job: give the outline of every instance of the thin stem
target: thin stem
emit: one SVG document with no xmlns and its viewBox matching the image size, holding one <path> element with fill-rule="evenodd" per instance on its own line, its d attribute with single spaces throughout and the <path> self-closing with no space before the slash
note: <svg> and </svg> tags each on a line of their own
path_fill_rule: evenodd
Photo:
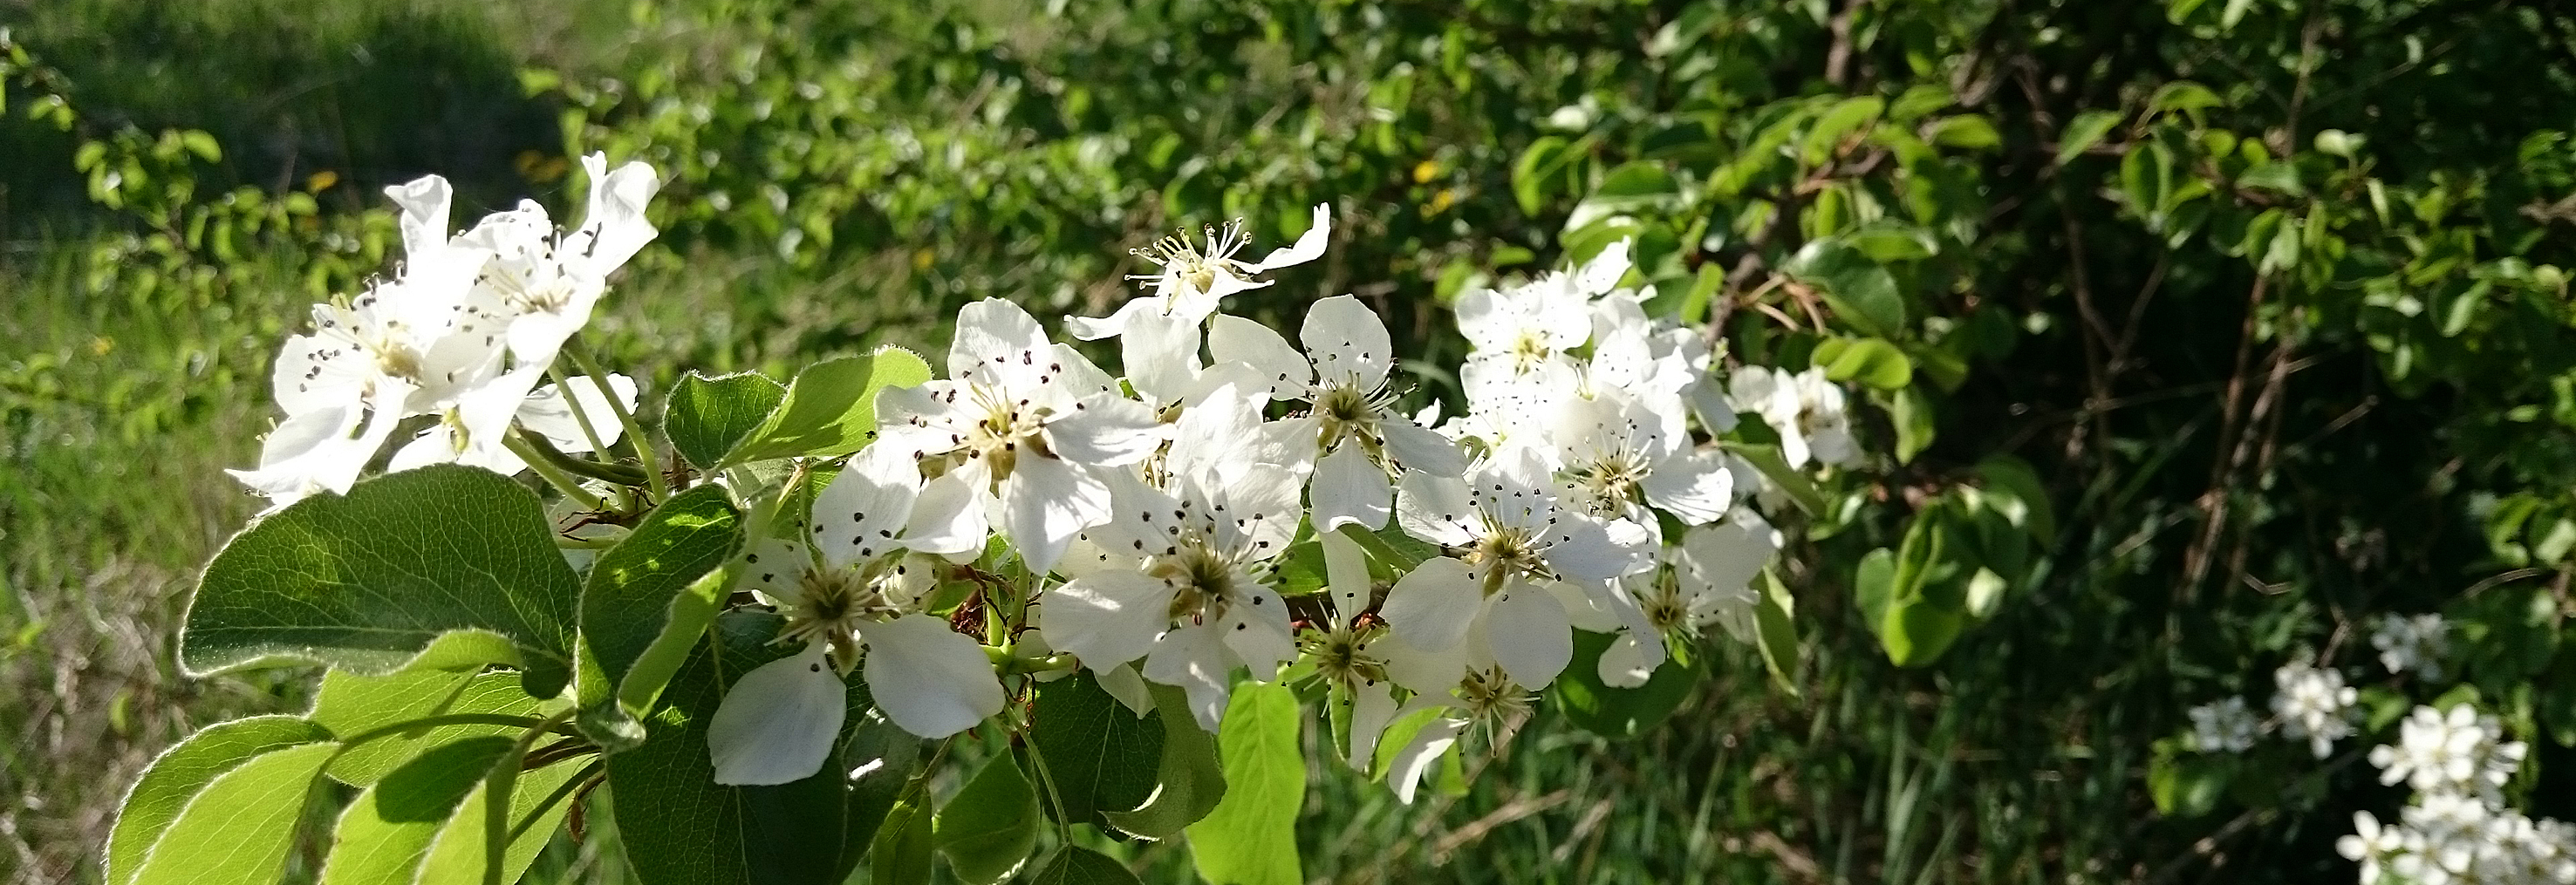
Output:
<svg viewBox="0 0 2576 885">
<path fill-rule="evenodd" d="M 558 364 L 547 366 L 547 374 L 555 381 L 559 395 L 563 396 L 565 405 L 571 412 L 591 450 L 605 456 L 614 456 L 595 429 L 585 409 L 580 408 L 571 383 Z M 608 397 L 613 404 L 615 399 L 612 392 Z"/>
<path fill-rule="evenodd" d="M 514 432 L 504 437 L 504 445 L 548 482 L 588 510 L 607 510 L 604 500 L 583 488 L 578 481 L 547 461 L 544 456 Z"/>
<path fill-rule="evenodd" d="M 530 434 L 521 429 L 514 429 L 513 433 L 520 437 L 532 449 L 544 457 L 551 465 L 568 473 L 592 478 L 620 485 L 635 486 L 645 485 L 644 471 L 621 464 L 613 464 L 574 457 L 556 448 L 541 434 Z"/>
<path fill-rule="evenodd" d="M 606 373 L 599 368 L 584 345 L 576 338 L 567 342 L 565 351 L 579 368 L 592 379 L 621 425 L 628 443 L 643 466 L 653 496 L 657 501 L 668 496 L 668 490 L 654 447 L 638 425 L 630 411 L 615 393 L 609 384 Z"/>
<path fill-rule="evenodd" d="M 497 762 L 486 780 L 484 885 L 505 885 L 503 878 L 504 858 L 511 839 L 511 797 L 521 766 L 537 739 L 569 719 L 575 708 L 568 707 L 525 731 L 507 755 Z"/>
<path fill-rule="evenodd" d="M 1028 748 L 1027 756 L 1036 772 L 1049 802 L 1055 810 L 1054 817 L 1059 838 L 1066 845 L 1072 844 L 1069 816 L 1065 804 L 1046 764 L 1039 746 L 1033 741 L 1024 741 Z M 1024 738 L 1033 730 L 1032 724 L 1023 720 L 1017 723 Z"/>
<path fill-rule="evenodd" d="M 603 761 L 593 760 L 580 771 L 560 785 L 510 829 L 507 841 L 514 842 L 527 832 L 547 811 L 578 790 L 594 783 L 603 775 Z"/>
</svg>

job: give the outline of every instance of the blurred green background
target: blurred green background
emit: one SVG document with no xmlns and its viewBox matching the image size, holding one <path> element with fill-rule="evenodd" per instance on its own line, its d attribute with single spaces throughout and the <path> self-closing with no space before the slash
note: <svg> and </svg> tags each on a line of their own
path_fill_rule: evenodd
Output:
<svg viewBox="0 0 2576 885">
<path fill-rule="evenodd" d="M 658 383 L 688 369 L 773 371 L 891 341 L 935 353 L 957 305 L 1001 295 L 1044 315 L 1099 314 L 1128 295 L 1129 249 L 1171 227 L 1244 217 L 1263 251 L 1303 230 L 1308 205 L 1334 204 L 1332 251 L 1234 308 L 1273 321 L 1343 291 L 1374 302 L 1412 354 L 1419 399 L 1453 391 L 1455 293 L 1632 236 L 1658 306 L 1720 330 L 1742 358 L 1798 367 L 1824 330 L 1813 292 L 1883 287 L 1894 316 L 1832 302 L 1833 324 L 1902 342 L 1922 381 L 1870 395 L 1861 432 L 1906 457 L 1839 481 L 1790 558 L 1806 647 L 1797 697 L 1768 687 L 1758 659 L 1728 646 L 1674 717 L 1635 736 L 1599 736 L 1543 713 L 1458 795 L 1408 806 L 1330 766 L 1315 771 L 1300 834 L 1310 879 L 1331 882 L 2162 882 L 2350 878 L 2331 846 L 2361 807 L 2388 817 L 2400 797 L 2347 753 L 2208 759 L 2178 749 L 2184 708 L 2243 691 L 2260 707 L 2274 666 L 2320 650 L 2374 690 L 2372 716 L 2461 688 L 2376 677 L 2363 633 L 2375 612 L 2446 611 L 2467 631 L 2462 685 L 2536 746 L 2515 791 L 2534 815 L 2576 817 L 2576 650 L 2561 651 L 2576 514 L 2576 338 L 2564 271 L 2576 231 L 2576 17 L 2544 5 L 2403 0 L 1462 2 L 1228 0 L 862 3 L 779 0 L 496 4 L 447 0 L 0 0 L 0 656 L 0 882 L 86 882 L 122 789 L 156 750 L 209 721 L 302 705 L 309 678 L 288 672 L 190 681 L 171 670 L 175 622 L 195 567 L 257 507 L 220 470 L 250 464 L 269 421 L 266 362 L 308 304 L 386 270 L 393 229 L 379 187 L 435 171 L 458 184 L 460 220 L 531 196 L 562 212 L 579 206 L 570 158 L 595 149 L 662 169 L 661 240 L 630 267 L 593 337 Z M 2058 516 L 2005 601 L 1927 666 L 1898 668 L 1850 588 L 1862 552 L 1895 544 L 1915 512 L 1999 452 L 2034 464 Z M 612 831 L 598 825 L 541 859 L 531 881 L 626 881 Z M 1188 879 L 1178 846 L 1147 853 L 1154 882 Z M 1820 243 L 1867 263 L 1826 272 L 1798 256 Z"/>
</svg>

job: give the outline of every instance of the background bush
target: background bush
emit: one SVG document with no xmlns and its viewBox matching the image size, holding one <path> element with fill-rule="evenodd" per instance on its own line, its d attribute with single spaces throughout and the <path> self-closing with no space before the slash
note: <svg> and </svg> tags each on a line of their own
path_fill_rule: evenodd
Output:
<svg viewBox="0 0 2576 885">
<path fill-rule="evenodd" d="M 1862 429 L 1905 456 L 1878 480 L 1829 481 L 1789 562 L 1806 636 L 1797 698 L 1766 690 L 1759 660 L 1727 648 L 1673 718 L 1636 736 L 1597 736 L 1542 714 L 1464 795 L 1407 808 L 1333 770 L 1317 771 L 1302 843 L 1327 881 L 2161 881 L 2350 877 L 2330 846 L 2357 808 L 2387 816 L 2403 796 L 2354 761 L 2410 703 L 2473 695 L 2535 749 L 2515 789 L 2533 815 L 2576 818 L 2576 650 L 2561 651 L 2576 520 L 2576 346 L 2566 277 L 2576 199 L 2576 17 L 2541 5 L 2363 0 L 1616 2 L 1272 2 L 850 4 L 764 0 L 567 4 L 0 1 L 7 106 L 0 127 L 0 572 L 0 784 L 0 866 L 26 882 L 84 881 L 119 792 L 150 753 L 203 722 L 303 703 L 298 679 L 180 681 L 168 668 L 175 613 L 194 566 L 255 507 L 218 470 L 249 463 L 265 423 L 266 360 L 302 304 L 382 270 L 391 226 L 376 188 L 434 170 L 459 182 L 466 216 L 530 194 L 562 207 L 569 156 L 595 149 L 662 168 L 661 237 L 596 326 L 628 361 L 657 370 L 771 368 L 891 341 L 924 348 L 956 305 L 999 294 L 1045 314 L 1103 312 L 1129 293 L 1127 252 L 1168 228 L 1242 216 L 1268 249 L 1329 201 L 1339 218 L 1327 261 L 1237 305 L 1282 322 L 1317 295 L 1359 293 L 1423 354 L 1416 398 L 1454 395 L 1450 298 L 1630 236 L 1659 304 L 1708 324 L 1736 352 L 1795 367 L 1810 354 L 1894 353 L 1844 372 L 1869 399 Z M 2369 690 L 2370 728 L 2322 762 L 2284 744 L 2218 759 L 2182 747 L 2185 707 L 2243 693 L 2260 708 L 2277 665 L 2321 655 Z M 2381 612 L 2445 612 L 2462 647 L 2451 683 L 2385 675 L 2366 641 Z M 539 862 L 541 880 L 618 881 L 614 834 L 595 830 Z M 1878 548 L 1998 579 L 1973 599 L 1864 568 Z M 2027 537 L 1984 530 L 1982 503 L 2004 488 L 2045 504 Z M 1187 862 L 1162 851 L 1156 875 L 1183 878 Z"/>
</svg>

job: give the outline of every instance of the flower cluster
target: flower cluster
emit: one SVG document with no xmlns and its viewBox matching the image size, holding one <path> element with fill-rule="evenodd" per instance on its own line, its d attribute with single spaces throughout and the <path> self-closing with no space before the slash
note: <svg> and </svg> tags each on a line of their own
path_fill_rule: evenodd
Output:
<svg viewBox="0 0 2576 885">
<path fill-rule="evenodd" d="M 2378 746 L 2369 754 L 2384 783 L 2406 782 L 2415 792 L 2395 823 L 2384 825 L 2368 811 L 2355 812 L 2355 833 L 2338 839 L 2337 849 L 2344 857 L 2359 862 L 2361 885 L 2392 879 L 2419 885 L 2554 883 L 2576 881 L 2576 827 L 2556 820 L 2535 820 L 2505 805 L 2500 788 L 2514 776 L 2526 754 L 2526 744 L 2505 741 L 2499 720 L 2462 703 L 2447 712 L 2419 705 L 2401 727 L 2400 744 Z"/>
<path fill-rule="evenodd" d="M 2441 681 L 2444 675 L 2442 660 L 2450 651 L 2449 628 L 2442 616 L 2435 614 L 2404 615 L 2389 613 L 2381 616 L 2370 640 L 2382 663 L 2393 674 L 2413 673 L 2427 681 Z"/>
<path fill-rule="evenodd" d="M 623 427 L 610 417 L 633 409 L 636 385 L 624 376 L 576 377 L 541 386 L 568 340 L 586 323 L 610 276 L 657 233 L 642 213 L 660 184 L 651 169 L 637 162 L 609 171 L 603 154 L 583 158 L 591 183 L 584 220 L 571 231 L 559 232 L 534 201 L 492 215 L 454 237 L 447 226 L 452 192 L 445 179 L 434 175 L 386 190 L 397 204 L 406 264 L 395 277 L 373 281 L 361 294 L 312 307 L 312 330 L 289 338 L 274 365 L 273 392 L 286 417 L 265 439 L 258 467 L 231 473 L 279 509 L 318 490 L 343 493 L 408 419 L 426 416 L 386 465 L 392 471 L 439 463 L 461 463 L 516 474 L 527 446 L 545 444 L 561 452 L 589 451 L 616 441 Z"/>
<path fill-rule="evenodd" d="M 1007 677 L 1055 678 L 1077 665 L 1142 714 L 1154 683 L 1178 689 L 1199 726 L 1217 730 L 1236 679 L 1313 681 L 1348 715 L 1348 759 L 1409 799 L 1424 769 L 1473 725 L 1503 726 L 1573 662 L 1576 629 L 1613 635 L 1596 673 L 1608 685 L 1639 685 L 1713 625 L 1749 639 L 1757 598 L 1750 585 L 1784 542 L 1744 498 L 1757 482 L 1715 442 L 1742 407 L 1809 441 L 1818 462 L 1852 458 L 1838 393 L 1819 376 L 1722 388 L 1702 334 L 1647 317 L 1644 292 L 1618 286 L 1629 269 L 1624 243 L 1577 267 L 1460 299 L 1458 324 L 1474 348 L 1458 372 L 1467 408 L 1444 421 L 1437 406 L 1406 412 L 1395 341 L 1371 307 L 1348 294 L 1313 301 L 1290 337 L 1222 309 L 1227 295 L 1271 284 L 1259 275 L 1318 258 L 1330 236 L 1330 214 L 1320 205 L 1305 237 L 1255 263 L 1233 257 L 1248 241 L 1238 225 L 1166 239 L 1137 255 L 1159 266 L 1145 292 L 1106 317 L 1066 319 L 1076 338 L 1114 341 L 1124 375 L 1111 375 L 1016 304 L 989 298 L 961 310 L 943 379 L 881 396 L 878 436 L 816 494 L 800 532 L 755 544 L 748 581 L 786 620 L 781 639 L 805 650 L 749 672 L 726 696 L 708 736 L 719 782 L 776 783 L 807 776 L 821 764 L 840 725 L 841 676 L 860 666 L 881 711 L 895 724 L 928 738 L 953 734 L 1002 711 Z M 937 587 L 965 571 L 979 575 L 965 605 Z M 1008 569 L 1007 549 L 1023 582 L 986 580 Z"/>
</svg>

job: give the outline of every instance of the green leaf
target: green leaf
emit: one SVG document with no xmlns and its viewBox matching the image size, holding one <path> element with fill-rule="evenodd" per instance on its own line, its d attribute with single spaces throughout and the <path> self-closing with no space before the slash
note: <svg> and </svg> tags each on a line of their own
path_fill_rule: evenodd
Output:
<svg viewBox="0 0 2576 885">
<path fill-rule="evenodd" d="M 660 706 L 645 720 L 650 739 L 635 748 L 606 757 L 607 771 L 617 821 L 630 865 L 644 885 L 766 885 L 770 883 L 838 882 L 857 858 L 856 843 L 847 838 L 849 798 L 844 758 L 829 758 L 813 776 L 787 784 L 764 787 L 731 787 L 715 784 L 706 743 L 706 723 L 720 704 L 727 687 L 744 672 L 796 649 L 772 643 L 782 619 L 766 613 L 738 612 L 722 616 L 663 691 Z M 853 685 L 851 720 L 861 720 L 865 691 Z"/>
<path fill-rule="evenodd" d="M 1538 215 L 1550 191 L 1569 155 L 1565 137 L 1550 135 L 1537 138 L 1516 158 L 1511 175 L 1511 184 L 1515 198 L 1525 214 Z"/>
<path fill-rule="evenodd" d="M 1103 816 L 1119 831 L 1146 838 L 1161 839 L 1182 833 L 1186 827 L 1208 817 L 1228 791 L 1227 775 L 1219 762 L 1217 739 L 1199 726 L 1190 711 L 1184 690 L 1157 683 L 1148 683 L 1163 730 L 1162 756 L 1156 772 L 1157 787 L 1146 804 L 1131 812 L 1103 811 Z"/>
<path fill-rule="evenodd" d="M 2236 183 L 2241 187 L 2265 190 L 2296 196 L 2306 193 L 2297 169 L 2290 162 L 2275 160 L 2249 168 L 2238 176 Z"/>
<path fill-rule="evenodd" d="M 545 703 L 519 689 L 515 675 L 504 672 L 477 673 L 414 669 L 384 676 L 362 676 L 337 670 L 326 672 L 310 719 L 340 736 L 352 736 L 399 723 L 437 715 L 479 713 L 534 717 L 544 714 Z M 478 736 L 515 735 L 519 730 L 508 726 L 483 724 L 449 724 L 381 738 L 348 749 L 330 764 L 327 772 L 337 780 L 356 786 L 368 786 L 427 749 Z"/>
<path fill-rule="evenodd" d="M 2147 775 L 2147 782 L 2151 796 L 2160 814 L 2172 818 L 2195 818 L 2211 813 L 2225 795 L 2236 766 L 2236 757 L 2228 754 L 2182 753 L 2165 750 L 2152 756 Z"/>
<path fill-rule="evenodd" d="M 1874 338 L 1853 340 L 1836 352 L 1825 368 L 1828 379 L 1839 382 L 1857 382 L 1883 390 L 1894 390 L 1906 387 L 1911 382 L 1913 364 L 1898 347 L 1886 341 Z"/>
<path fill-rule="evenodd" d="M 1935 415 L 1931 401 L 1916 388 L 1910 386 L 1896 390 L 1891 398 L 1890 414 L 1897 436 L 1894 454 L 1900 463 L 1908 463 L 1934 440 L 1936 433 Z"/>
<path fill-rule="evenodd" d="M 479 787 L 495 763 L 510 753 L 516 741 L 513 736 L 483 735 L 430 748 L 389 773 L 357 796 L 340 814 L 320 880 L 321 885 L 368 885 L 375 882 L 411 882 L 435 839 L 465 799 Z"/>
<path fill-rule="evenodd" d="M 1841 100 L 1819 116 L 1803 140 L 1799 152 L 1803 162 L 1811 166 L 1825 162 L 1845 137 L 1875 119 L 1884 109 L 1884 101 L 1876 96 L 1853 96 Z"/>
<path fill-rule="evenodd" d="M 1742 457 L 1791 498 L 1792 502 L 1811 516 L 1826 513 L 1827 504 L 1821 492 L 1816 489 L 1812 478 L 1799 470 L 1789 467 L 1776 445 L 1754 444 L 1726 441 L 1725 446 Z"/>
<path fill-rule="evenodd" d="M 1091 822 L 1103 811 L 1130 811 L 1141 805 L 1152 795 L 1164 742 L 1164 729 L 1158 710 L 1140 718 L 1100 686 L 1088 670 L 1036 686 L 1029 740 L 1031 749 L 1042 756 L 1069 823 Z"/>
<path fill-rule="evenodd" d="M 877 833 L 869 852 L 872 885 L 924 885 L 932 879 L 934 856 L 931 816 L 927 809 L 910 802 L 896 804 L 887 817 L 884 827 Z"/>
<path fill-rule="evenodd" d="M 1799 695 L 1799 649 L 1794 622 L 1794 599 L 1773 571 L 1767 568 L 1763 572 L 1763 588 L 1760 601 L 1756 608 L 1756 624 L 1760 651 L 1766 667 L 1778 686 L 1793 696 Z"/>
<path fill-rule="evenodd" d="M 1874 635 L 1883 630 L 1885 614 L 1897 596 L 1895 551 L 1881 546 L 1864 555 L 1856 568 L 1854 582 L 1855 602 L 1863 617 L 1864 624 Z"/>
<path fill-rule="evenodd" d="M 1219 738 L 1227 788 L 1223 799 L 1205 819 L 1186 828 L 1192 855 L 1199 874 L 1215 885 L 1297 885 L 1303 881 L 1295 836 L 1296 815 L 1303 803 L 1306 774 L 1300 739 L 1303 712 L 1294 692 L 1282 683 L 1237 685 L 1224 715 Z"/>
<path fill-rule="evenodd" d="M 1610 172 L 1599 187 L 1572 210 L 1563 230 L 1570 233 L 1592 228 L 1594 223 L 1619 214 L 1661 209 L 1677 204 L 1680 197 L 1678 186 L 1670 172 L 1660 162 L 1639 160 L 1623 164 Z M 1592 244 L 1580 242 L 1583 238 L 1569 235 L 1563 243 L 1571 254 L 1581 254 L 1598 249 L 1579 248 Z"/>
<path fill-rule="evenodd" d="M 311 789 L 326 761 L 339 749 L 335 743 L 308 743 L 260 754 L 216 776 L 191 798 L 146 852 L 127 885 L 273 885 L 280 879 Z"/>
<path fill-rule="evenodd" d="M 1031 880 L 1034 885 L 1141 885 L 1141 880 L 1122 863 L 1090 849 L 1069 845 L 1059 850 L 1038 872 Z"/>
<path fill-rule="evenodd" d="M 2052 507 L 2047 490 L 2036 472 L 2026 461 L 2008 454 L 1995 454 L 1980 462 L 1976 467 L 1989 503 L 2030 534 L 2033 540 L 2044 545 L 2053 543 L 2056 533 Z"/>
<path fill-rule="evenodd" d="M 587 765 L 575 760 L 520 773 L 511 796 L 511 827 L 526 823 L 526 829 L 505 848 L 499 882 L 517 882 L 546 846 L 580 797 L 566 797 L 539 814 L 538 806 L 573 778 L 583 776 Z M 486 880 L 489 782 L 477 784 L 433 840 L 413 885 L 482 885 Z"/>
<path fill-rule="evenodd" d="M 2001 137 L 1991 122 L 1981 115 L 1958 115 L 1943 118 L 1932 123 L 1927 138 L 1931 143 L 1960 150 L 1992 150 L 2001 146 Z"/>
<path fill-rule="evenodd" d="M 1809 243 L 1790 258 L 1783 268 L 1789 275 L 1818 288 L 1838 317 L 1870 334 L 1886 337 L 1902 331 L 1906 323 L 1906 305 L 1891 273 L 1858 250 L 1839 241 L 1827 239 Z"/>
<path fill-rule="evenodd" d="M 1938 244 L 1932 234 L 1920 227 L 1888 219 L 1881 219 L 1844 235 L 1843 240 L 1874 262 L 1886 263 L 1915 260 L 1931 256 L 1938 251 Z M 1713 263 L 1702 267 L 1704 271 L 1717 265 Z"/>
<path fill-rule="evenodd" d="M 959 879 L 972 885 L 986 885 L 1003 880 L 1020 868 L 1034 850 L 1042 817 L 1036 792 L 1013 759 L 1005 753 L 990 760 L 969 783 L 940 808 L 932 822 L 934 844 Z"/>
<path fill-rule="evenodd" d="M 853 453 L 874 437 L 875 407 L 878 392 L 887 387 L 913 387 L 932 379 L 931 371 L 922 358 L 905 349 L 887 346 L 866 357 L 844 357 L 813 364 L 796 376 L 781 402 L 760 426 L 721 460 L 724 465 L 797 456 L 828 457 Z"/>
<path fill-rule="evenodd" d="M 2060 133 L 2056 159 L 2056 164 L 2065 165 L 2098 143 L 2125 118 L 2125 114 L 2117 111 L 2095 110 L 2079 113 Z"/>
<path fill-rule="evenodd" d="M 511 479 L 481 468 L 438 464 L 359 482 L 347 496 L 317 494 L 267 516 L 233 538 L 208 566 L 186 617 L 178 657 L 192 676 L 290 661 L 325 663 L 365 674 L 400 669 L 435 642 L 447 653 L 524 667 L 523 685 L 535 697 L 555 696 L 569 678 L 569 653 L 578 582 L 553 544 L 553 529 L 537 496 Z M 439 640 L 461 630 L 467 637 Z"/>
<path fill-rule="evenodd" d="M 1437 546 L 1415 539 L 1392 526 L 1384 530 L 1373 532 L 1355 525 L 1345 525 L 1339 530 L 1354 540 L 1377 562 L 1390 566 L 1392 570 L 1399 573 L 1411 570 L 1423 561 L 1440 554 Z"/>
<path fill-rule="evenodd" d="M 723 569 L 744 547 L 739 515 L 724 487 L 709 483 L 679 493 L 658 506 L 635 530 L 597 558 L 584 584 L 580 616 L 584 677 L 580 685 L 581 729 L 604 746 L 619 750 L 643 738 L 632 716 L 645 710 L 686 657 L 729 593 L 731 572 Z"/>
<path fill-rule="evenodd" d="M 692 371 L 671 390 L 665 412 L 665 431 L 672 444 L 690 463 L 702 469 L 712 469 L 745 438 L 760 427 L 786 396 L 786 387 L 756 371 L 712 377 Z"/>
<path fill-rule="evenodd" d="M 282 749 L 332 740 L 330 731 L 301 717 L 272 715 L 221 722 L 206 728 L 158 755 L 128 791 L 111 828 L 104 856 L 105 880 L 110 885 L 126 885 L 133 881 L 154 841 L 177 819 L 187 803 L 212 781 L 254 759 Z"/>
<path fill-rule="evenodd" d="M 1576 726 L 1608 738 L 1630 738 L 1645 733 L 1670 716 L 1701 683 L 1704 673 L 1696 660 L 1687 665 L 1670 660 L 1655 670 L 1644 685 L 1624 688 L 1608 686 L 1598 675 L 1598 659 L 1619 637 L 1578 629 L 1574 634 L 1574 656 L 1565 670 L 1548 688 L 1550 704 Z"/>
<path fill-rule="evenodd" d="M 1925 595 L 1893 600 L 1885 614 L 1880 633 L 1882 644 L 1891 662 L 1901 667 L 1917 667 L 1927 665 L 1938 659 L 1957 638 L 1965 627 L 1965 614 Z"/>
<path fill-rule="evenodd" d="M 2349 160 L 2355 159 L 2367 139 L 2363 136 L 2337 129 L 2327 129 L 2319 132 L 2312 140 L 2317 151 Z"/>
<path fill-rule="evenodd" d="M 213 136 L 201 130 L 186 130 L 178 133 L 180 143 L 189 151 L 208 163 L 220 162 L 221 150 Z"/>
<path fill-rule="evenodd" d="M 2182 111 L 2191 112 L 2206 108 L 2225 105 L 2224 100 L 2217 94 L 2201 84 L 2189 81 L 2174 81 L 2159 88 L 2149 100 L 2150 112 Z"/>
</svg>

